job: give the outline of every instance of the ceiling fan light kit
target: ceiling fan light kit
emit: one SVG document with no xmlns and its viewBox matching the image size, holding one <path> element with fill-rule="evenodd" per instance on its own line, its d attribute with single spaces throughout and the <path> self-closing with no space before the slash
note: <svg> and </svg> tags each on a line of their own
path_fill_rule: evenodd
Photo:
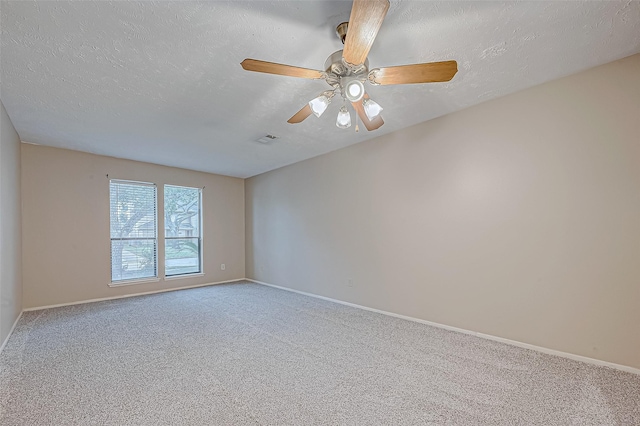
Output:
<svg viewBox="0 0 640 426">
<path fill-rule="evenodd" d="M 350 102 L 357 102 L 361 100 L 364 95 L 365 90 L 363 83 L 356 79 L 352 79 L 345 84 L 342 84 L 342 80 L 340 86 L 342 91 L 346 97 Z"/>
<path fill-rule="evenodd" d="M 329 56 L 325 63 L 324 71 L 320 71 L 246 58 L 241 64 L 245 70 L 257 72 L 311 79 L 324 79 L 332 88 L 312 100 L 287 121 L 292 124 L 300 123 L 312 114 L 319 118 L 328 107 L 333 96 L 340 94 L 345 102 L 337 116 L 336 127 L 347 128 L 351 126 L 351 117 L 345 103 L 350 102 L 360 120 L 369 131 L 375 130 L 384 124 L 380 114 L 383 108 L 368 96 L 364 86 L 365 81 L 373 85 L 386 85 L 443 82 L 450 81 L 457 72 L 457 61 L 435 62 L 373 69 L 369 71 L 368 54 L 389 8 L 389 0 L 354 0 L 349 21 L 338 25 L 335 32 L 344 44 L 344 49 L 336 52 Z"/>
<path fill-rule="evenodd" d="M 363 106 L 368 119 L 371 121 L 377 117 L 383 109 L 378 103 L 369 98 L 363 101 Z"/>
<path fill-rule="evenodd" d="M 351 126 L 351 116 L 349 112 L 346 107 L 347 106 L 342 106 L 338 114 L 336 122 L 336 126 L 339 128 L 347 128 Z"/>
<path fill-rule="evenodd" d="M 321 96 L 317 98 L 316 98 L 309 102 L 309 104 L 314 115 L 319 118 L 324 112 L 327 108 L 329 103 L 329 101 L 325 96 Z"/>
<path fill-rule="evenodd" d="M 327 108 L 330 102 L 331 102 L 329 97 L 323 94 L 313 99 L 308 103 L 310 107 L 312 112 L 316 117 L 320 117 L 324 112 Z"/>
</svg>

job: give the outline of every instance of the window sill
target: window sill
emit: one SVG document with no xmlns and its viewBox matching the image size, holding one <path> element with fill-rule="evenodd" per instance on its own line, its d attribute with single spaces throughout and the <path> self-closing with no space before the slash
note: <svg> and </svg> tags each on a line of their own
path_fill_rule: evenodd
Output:
<svg viewBox="0 0 640 426">
<path fill-rule="evenodd" d="M 166 281 L 176 280 L 181 279 L 206 276 L 205 275 L 205 273 L 194 273 L 190 274 L 185 274 L 170 276 L 165 276 L 164 279 Z"/>
<path fill-rule="evenodd" d="M 147 283 L 155 282 L 159 282 L 161 278 L 155 277 L 151 278 L 147 278 L 134 280 L 120 281 L 116 282 L 112 282 L 107 285 L 110 287 L 117 287 L 133 285 Z"/>
</svg>

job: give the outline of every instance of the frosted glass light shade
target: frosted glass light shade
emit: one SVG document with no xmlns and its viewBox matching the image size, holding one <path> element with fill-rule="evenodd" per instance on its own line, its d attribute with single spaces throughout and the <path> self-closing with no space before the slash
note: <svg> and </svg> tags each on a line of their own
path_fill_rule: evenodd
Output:
<svg viewBox="0 0 640 426">
<path fill-rule="evenodd" d="M 336 126 L 339 128 L 347 128 L 351 126 L 351 119 L 349 111 L 343 106 L 340 110 L 338 114 L 336 122 Z"/>
<path fill-rule="evenodd" d="M 345 89 L 345 95 L 347 99 L 351 102 L 357 102 L 363 97 L 364 93 L 364 85 L 360 81 L 356 80 L 352 80 L 346 84 Z"/>
<path fill-rule="evenodd" d="M 330 102 L 329 97 L 322 95 L 314 99 L 309 102 L 309 105 L 313 113 L 316 117 L 320 117 L 327 108 Z"/>
<path fill-rule="evenodd" d="M 364 110 L 366 115 L 370 121 L 377 117 L 383 109 L 380 105 L 371 99 L 366 99 L 363 103 Z"/>
</svg>

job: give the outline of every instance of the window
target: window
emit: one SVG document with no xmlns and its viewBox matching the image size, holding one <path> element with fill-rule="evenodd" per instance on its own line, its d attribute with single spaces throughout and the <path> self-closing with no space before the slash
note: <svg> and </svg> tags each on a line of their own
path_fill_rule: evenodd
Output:
<svg viewBox="0 0 640 426">
<path fill-rule="evenodd" d="M 198 273 L 202 273 L 201 262 L 202 244 L 201 221 L 201 189 L 185 187 L 165 185 L 164 190 L 165 243 L 165 276 L 171 276 Z"/>
<path fill-rule="evenodd" d="M 157 247 L 156 202 L 156 186 L 150 183 L 110 180 L 110 225 L 111 247 L 111 281 L 115 282 L 157 277 Z"/>
</svg>

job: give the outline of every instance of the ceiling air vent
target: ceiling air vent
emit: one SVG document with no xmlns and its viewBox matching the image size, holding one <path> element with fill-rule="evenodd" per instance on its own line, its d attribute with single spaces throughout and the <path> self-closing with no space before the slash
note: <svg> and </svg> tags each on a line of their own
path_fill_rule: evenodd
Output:
<svg viewBox="0 0 640 426">
<path fill-rule="evenodd" d="M 273 135 L 268 134 L 258 139 L 257 138 L 257 142 L 264 143 L 262 144 L 267 144 L 277 139 L 277 137 Z"/>
</svg>

